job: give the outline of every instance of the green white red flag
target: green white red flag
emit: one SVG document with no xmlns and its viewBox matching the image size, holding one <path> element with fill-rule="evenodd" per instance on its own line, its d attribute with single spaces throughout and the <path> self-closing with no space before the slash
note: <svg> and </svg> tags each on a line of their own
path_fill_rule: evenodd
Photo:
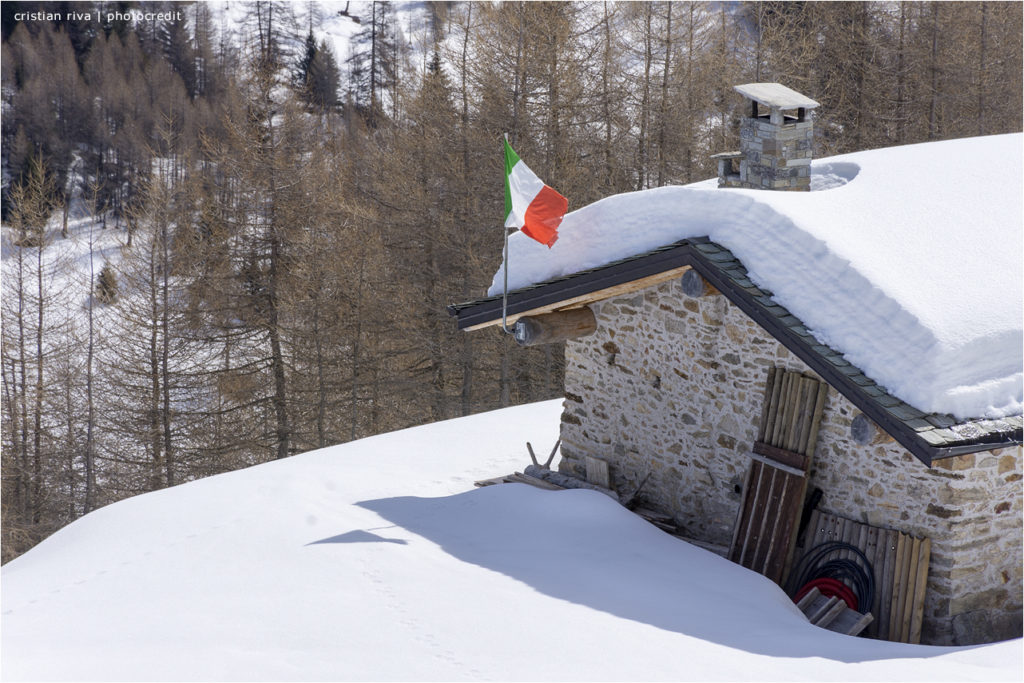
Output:
<svg viewBox="0 0 1024 683">
<path fill-rule="evenodd" d="M 557 230 L 568 208 L 568 203 L 566 198 L 541 181 L 522 161 L 506 140 L 504 142 L 506 179 L 505 190 L 506 228 L 518 228 L 528 236 L 550 248 L 558 238 Z"/>
</svg>

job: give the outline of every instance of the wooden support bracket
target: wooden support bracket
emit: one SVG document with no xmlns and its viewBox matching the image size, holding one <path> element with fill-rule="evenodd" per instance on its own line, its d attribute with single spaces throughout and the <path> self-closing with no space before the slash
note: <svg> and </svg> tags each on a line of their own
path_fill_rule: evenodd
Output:
<svg viewBox="0 0 1024 683">
<path fill-rule="evenodd" d="M 752 452 L 765 457 L 770 465 L 775 466 L 783 465 L 795 470 L 802 476 L 804 471 L 806 470 L 808 458 L 800 453 L 770 445 L 762 442 L 755 442 L 752 447 Z"/>
<path fill-rule="evenodd" d="M 597 330 L 597 324 L 593 311 L 588 307 L 549 313 L 544 315 L 523 317 L 519 318 L 514 325 L 514 338 L 519 346 L 532 346 L 559 342 L 586 336 Z"/>
</svg>

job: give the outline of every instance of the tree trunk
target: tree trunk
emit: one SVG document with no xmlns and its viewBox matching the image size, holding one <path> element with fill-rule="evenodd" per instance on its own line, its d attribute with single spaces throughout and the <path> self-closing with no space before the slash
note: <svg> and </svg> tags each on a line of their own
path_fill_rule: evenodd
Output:
<svg viewBox="0 0 1024 683">
<path fill-rule="evenodd" d="M 512 103 L 513 110 L 511 130 L 509 135 L 513 144 L 517 144 L 520 115 L 520 99 L 525 88 L 525 71 L 523 63 L 524 33 L 524 15 L 525 9 L 522 2 L 518 4 L 518 31 L 517 46 L 515 58 L 515 76 Z"/>
<path fill-rule="evenodd" d="M 160 405 L 161 395 L 160 334 L 160 301 L 156 284 L 159 280 L 157 251 L 158 246 L 155 239 L 150 243 L 150 253 L 148 273 L 149 278 L 150 306 L 148 323 L 151 327 L 148 342 L 148 370 L 150 378 L 150 400 L 149 411 L 150 447 L 152 451 L 152 464 L 149 485 L 152 490 L 159 489 L 163 473 L 163 442 L 161 432 L 161 410 Z"/>
<path fill-rule="evenodd" d="M 62 225 L 61 234 L 62 238 L 67 239 L 69 235 L 69 228 L 68 224 L 69 218 L 69 207 L 71 199 L 71 192 L 70 187 L 72 183 L 69 179 L 68 184 L 69 188 L 66 192 L 62 208 Z M 71 174 L 69 171 L 69 177 L 70 179 Z"/>
<path fill-rule="evenodd" d="M 165 484 L 169 487 L 175 485 L 172 422 L 172 410 L 170 390 L 171 382 L 170 351 L 171 334 L 170 325 L 170 284 L 171 262 L 169 250 L 170 239 L 167 222 L 161 224 L 160 246 L 161 250 L 161 313 L 160 322 L 162 339 L 161 350 L 162 405 L 163 458 Z"/>
<path fill-rule="evenodd" d="M 987 3 L 983 1 L 980 5 L 980 44 L 978 54 L 978 93 L 977 136 L 986 135 L 985 114 L 985 92 L 987 61 Z"/>
<path fill-rule="evenodd" d="M 897 61 L 897 80 L 896 109 L 897 127 L 896 142 L 902 145 L 906 142 L 907 104 L 905 99 L 906 77 L 906 46 L 905 42 L 906 16 L 906 2 L 900 2 L 899 35 Z"/>
<path fill-rule="evenodd" d="M 604 146 L 603 151 L 605 175 L 605 185 L 606 191 L 611 191 L 614 187 L 613 150 L 611 102 L 610 79 L 612 48 L 612 40 L 607 0 L 603 3 L 604 53 L 601 76 L 602 80 L 602 104 L 604 131 Z"/>
<path fill-rule="evenodd" d="M 642 90 L 638 147 L 638 157 L 637 190 L 642 190 L 647 187 L 648 179 L 648 144 L 650 109 L 650 75 L 652 59 L 652 5 L 646 3 L 643 8 L 645 23 L 644 38 L 644 72 L 641 86 Z"/>
<path fill-rule="evenodd" d="M 938 70 L 939 72 L 938 57 L 939 11 L 939 3 L 933 3 L 931 8 L 932 12 L 931 33 L 931 45 L 929 69 L 930 77 L 930 90 L 928 136 L 929 141 L 939 138 L 938 109 L 939 99 Z"/>
<path fill-rule="evenodd" d="M 314 335 L 317 394 L 315 426 L 317 447 L 322 448 L 328 445 L 326 431 L 327 389 L 325 382 L 325 367 L 326 361 L 324 355 L 322 333 L 320 325 L 321 303 L 319 293 L 314 304 L 312 335 Z"/>
<path fill-rule="evenodd" d="M 672 41 L 672 12 L 673 2 L 667 4 L 667 19 L 665 40 L 664 67 L 661 89 L 661 99 L 659 110 L 658 151 L 657 155 L 658 163 L 657 186 L 662 187 L 666 181 L 666 168 L 667 160 L 665 151 L 667 123 L 667 107 L 670 77 Z"/>
<path fill-rule="evenodd" d="M 89 288 L 87 313 L 88 329 L 86 373 L 86 403 L 87 407 L 85 455 L 85 473 L 86 477 L 85 488 L 84 512 L 87 513 L 96 508 L 96 485 L 94 431 L 95 422 L 93 384 L 93 366 L 95 335 L 94 324 L 94 287 L 95 289 L 93 228 L 90 224 L 89 261 Z"/>
<path fill-rule="evenodd" d="M 268 89 L 263 93 L 266 121 L 266 141 L 264 145 L 264 159 L 267 164 L 267 198 L 268 204 L 264 236 L 269 244 L 266 289 L 266 302 L 267 312 L 266 329 L 270 346 L 270 361 L 273 389 L 272 402 L 275 418 L 275 459 L 283 459 L 289 456 L 292 432 L 288 411 L 286 370 L 281 335 L 279 290 L 284 274 L 282 270 L 282 238 L 280 232 L 284 229 L 278 211 L 277 203 L 280 199 L 276 166 L 276 147 L 278 143 L 275 133 L 274 108 L 270 101 L 270 93 Z"/>
<path fill-rule="evenodd" d="M 360 253 L 358 268 L 358 282 L 355 301 L 355 315 L 356 327 L 352 344 L 350 391 L 351 395 L 350 440 L 355 440 L 357 435 L 358 421 L 358 395 L 359 358 L 362 333 L 362 296 L 364 281 L 366 250 L 364 246 Z"/>
<path fill-rule="evenodd" d="M 290 446 L 291 430 L 287 408 L 287 394 L 284 355 L 281 342 L 277 290 L 280 260 L 280 244 L 277 236 L 272 234 L 271 239 L 270 262 L 268 280 L 269 291 L 268 295 L 269 303 L 268 331 L 271 350 L 271 363 L 273 382 L 273 394 L 272 403 L 274 408 L 276 424 L 276 458 L 281 459 L 289 456 Z M 271 226 L 271 233 L 275 228 Z"/>
<path fill-rule="evenodd" d="M 378 49 L 377 42 L 377 1 L 372 1 L 371 16 L 371 47 L 370 58 L 371 62 L 370 67 L 370 106 L 369 121 L 371 129 L 376 127 L 377 97 L 377 53 Z"/>
<path fill-rule="evenodd" d="M 34 401 L 33 469 L 32 504 L 32 520 L 36 524 L 41 522 L 42 482 L 42 425 L 44 382 L 44 285 L 42 252 L 45 239 L 45 225 L 40 231 L 40 243 L 37 248 L 36 278 L 37 288 L 37 326 L 35 338 L 36 346 L 36 381 Z"/>
<path fill-rule="evenodd" d="M 687 184 L 693 181 L 694 170 L 693 166 L 694 152 L 694 127 L 695 109 L 693 76 L 695 23 L 696 19 L 695 12 L 696 4 L 692 1 L 689 5 L 689 20 L 687 32 L 686 96 L 686 105 L 684 129 L 686 138 L 685 143 L 684 174 L 684 180 Z"/>
<path fill-rule="evenodd" d="M 467 65 L 468 49 L 473 3 L 466 3 L 466 28 L 460 57 L 461 61 L 461 97 L 462 105 L 460 130 L 462 153 L 462 188 L 463 196 L 461 222 L 464 226 L 469 224 L 471 212 L 471 175 L 468 132 L 470 120 L 468 102 Z M 473 341 L 469 334 L 462 334 L 460 360 L 462 379 L 460 398 L 460 414 L 464 416 L 472 412 L 474 353 Z M 469 298 L 469 276 L 464 270 L 461 290 L 465 301 Z"/>
<path fill-rule="evenodd" d="M 28 506 L 28 483 L 27 479 L 29 470 L 28 439 L 27 346 L 25 291 L 24 256 L 20 248 L 17 255 L 18 265 L 18 319 L 18 367 L 20 378 L 20 390 L 15 394 L 19 396 L 18 407 L 20 414 L 20 431 L 15 432 L 19 452 L 17 458 L 18 465 L 15 489 L 16 506 L 23 518 L 27 520 Z"/>
</svg>

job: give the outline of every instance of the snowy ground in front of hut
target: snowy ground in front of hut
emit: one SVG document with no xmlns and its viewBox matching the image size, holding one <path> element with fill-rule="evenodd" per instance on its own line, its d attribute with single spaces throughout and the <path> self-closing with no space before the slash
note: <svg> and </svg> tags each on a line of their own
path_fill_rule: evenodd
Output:
<svg viewBox="0 0 1024 683">
<path fill-rule="evenodd" d="M 812 164 L 812 192 L 777 192 L 718 188 L 716 179 L 683 187 L 665 187 L 609 197 L 569 213 L 561 224 L 557 243 L 550 249 L 517 232 L 509 238 L 509 289 L 514 289 L 639 254 L 690 237 L 706 236 L 731 250 L 748 268 L 752 280 L 769 291 L 816 335 L 893 394 L 925 412 L 950 413 L 960 418 L 995 418 L 1021 414 L 1024 398 L 1023 267 L 1024 239 L 1022 134 L 1010 134 L 937 142 L 861 152 L 824 159 Z M 488 294 L 502 293 L 503 270 L 498 270 Z"/>
<path fill-rule="evenodd" d="M 1023 666 L 1020 640 L 967 649 L 910 646 L 842 636 L 809 625 L 779 588 L 760 576 L 656 529 L 597 492 L 543 491 L 518 483 L 474 489 L 474 480 L 508 473 L 525 465 L 527 439 L 541 450 L 556 440 L 561 401 L 548 401 L 381 435 L 141 496 L 103 508 L 80 519 L 2 569 L 2 671 L 4 679 L 130 680 L 1021 680 Z"/>
</svg>

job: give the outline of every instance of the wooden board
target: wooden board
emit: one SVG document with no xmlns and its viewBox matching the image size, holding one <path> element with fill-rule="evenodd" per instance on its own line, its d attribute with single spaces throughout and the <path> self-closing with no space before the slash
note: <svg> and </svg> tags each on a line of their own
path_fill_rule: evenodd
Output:
<svg viewBox="0 0 1024 683">
<path fill-rule="evenodd" d="M 846 604 L 843 600 L 837 600 L 835 604 L 824 614 L 818 618 L 814 625 L 824 628 L 827 628 L 839 615 L 845 611 L 850 611 Z"/>
<path fill-rule="evenodd" d="M 920 643 L 930 555 L 930 539 L 918 538 L 890 529 L 879 528 L 816 510 L 811 515 L 801 556 L 811 553 L 820 544 L 832 541 L 842 541 L 861 550 L 871 564 L 875 585 L 875 594 L 871 606 L 860 606 L 861 610 L 867 609 L 874 618 L 861 623 L 851 622 L 850 627 L 866 628 L 866 635 L 895 642 Z M 845 550 L 828 555 L 825 559 L 855 558 L 854 551 Z M 844 626 L 852 617 L 841 615 L 835 618 Z M 792 592 L 800 588 L 791 584 L 787 587 Z"/>
<path fill-rule="evenodd" d="M 492 478 L 477 481 L 473 482 L 476 487 L 482 487 L 499 484 L 506 483 L 506 476 L 500 476 Z"/>
<path fill-rule="evenodd" d="M 830 630 L 847 635 L 853 636 L 857 636 L 868 626 L 874 621 L 872 613 L 862 614 L 854 610 L 848 608 L 838 615 L 836 619 L 825 627 Z"/>
<path fill-rule="evenodd" d="M 907 544 L 903 534 L 897 534 L 893 580 L 891 587 L 891 610 L 889 624 L 889 639 L 895 642 L 901 642 L 899 636 L 900 620 L 905 604 L 903 600 L 903 590 L 906 580 L 906 567 Z"/>
<path fill-rule="evenodd" d="M 921 542 L 919 538 L 912 538 L 905 559 L 906 569 L 903 573 L 905 577 L 902 588 L 900 631 L 899 642 L 909 642 L 910 626 L 912 620 L 913 604 Z"/>
<path fill-rule="evenodd" d="M 911 626 L 909 633 L 908 642 L 913 643 L 920 643 L 923 618 L 923 610 L 930 559 L 930 539 L 926 537 L 921 541 L 920 551 L 917 559 L 918 565 L 916 581 L 913 591 L 913 606 Z"/>
<path fill-rule="evenodd" d="M 480 487 L 508 483 L 523 483 L 547 490 L 562 490 L 562 487 L 532 476 L 522 473 L 517 472 L 512 474 L 483 480 L 475 481 L 473 485 Z"/>
<path fill-rule="evenodd" d="M 849 608 L 836 597 L 824 597 L 816 586 L 805 594 L 797 604 L 797 608 L 801 610 L 812 624 L 840 633 L 853 636 L 859 635 L 867 626 L 873 622 L 873 617 L 870 613 L 864 614 Z"/>
<path fill-rule="evenodd" d="M 865 554 L 875 571 L 877 571 L 877 563 L 880 529 L 864 524 L 866 530 L 864 548 Z M 873 615 L 878 615 L 880 592 L 876 589 L 873 604 L 868 608 Z M 873 619 L 868 626 L 868 635 L 875 635 L 876 629 L 877 619 Z"/>
<path fill-rule="evenodd" d="M 879 615 L 879 639 L 890 640 L 890 616 L 893 611 L 892 588 L 896 574 L 896 557 L 898 532 L 887 528 L 885 532 L 884 569 L 882 574 L 875 570 L 876 589 L 882 593 L 882 600 Z M 877 582 L 880 577 L 882 582 Z"/>
<path fill-rule="evenodd" d="M 807 483 L 806 475 L 811 463 L 827 385 L 814 378 L 775 367 L 769 369 L 763 399 L 758 430 L 758 437 L 749 454 L 752 460 L 747 475 L 729 554 L 731 560 L 760 573 L 781 584 L 788 571 L 796 541 Z"/>
<path fill-rule="evenodd" d="M 586 456 L 585 460 L 586 474 L 586 480 L 591 483 L 607 488 L 611 487 L 608 461 L 590 456 Z"/>
<path fill-rule="evenodd" d="M 816 587 L 812 587 L 796 604 L 798 609 L 799 609 L 806 614 L 808 610 L 813 604 L 816 599 L 821 595 L 820 590 Z"/>
</svg>

